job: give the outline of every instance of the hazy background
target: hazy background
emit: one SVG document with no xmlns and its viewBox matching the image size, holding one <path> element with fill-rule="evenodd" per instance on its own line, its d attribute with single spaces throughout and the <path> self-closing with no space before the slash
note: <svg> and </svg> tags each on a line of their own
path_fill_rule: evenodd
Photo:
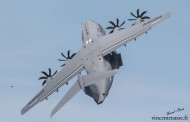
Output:
<svg viewBox="0 0 190 122">
<path fill-rule="evenodd" d="M 175 110 L 180 107 L 186 110 L 170 115 L 175 117 L 188 115 L 190 121 L 190 25 L 190 13 L 189 0 L 109 0 L 96 0 L 92 1 L 88 0 L 31 0 L 0 0 L 0 94 L 0 121 L 3 122 L 46 122 L 113 122 L 152 122 L 151 116 L 167 116 L 166 112 Z M 91 19 L 99 23 L 105 28 L 109 25 L 108 21 L 111 20 L 115 22 L 117 17 L 122 21 L 133 17 L 130 14 L 131 11 L 135 13 L 138 8 L 142 11 L 147 9 L 149 17 L 154 17 L 168 11 L 172 13 L 171 18 L 158 25 L 151 29 L 148 33 L 141 36 L 135 41 L 128 43 L 126 47 L 123 47 L 118 50 L 122 55 L 124 65 L 115 76 L 114 81 L 109 95 L 102 105 L 97 105 L 94 100 L 87 96 L 82 91 L 78 94 L 57 113 L 53 118 L 49 118 L 51 111 L 71 86 L 76 79 L 75 77 L 69 85 L 61 88 L 58 93 L 55 93 L 50 96 L 48 101 L 43 101 L 29 111 L 25 115 L 21 116 L 20 111 L 27 103 L 42 87 L 42 81 L 36 80 L 43 74 L 39 73 L 43 70 L 47 71 L 49 67 L 54 71 L 59 70 L 62 63 L 56 60 L 61 57 L 60 52 L 66 53 L 69 49 L 73 52 L 77 52 L 81 47 L 81 31 L 82 23 Z M 126 21 L 125 27 L 129 27 L 133 22 Z"/>
</svg>

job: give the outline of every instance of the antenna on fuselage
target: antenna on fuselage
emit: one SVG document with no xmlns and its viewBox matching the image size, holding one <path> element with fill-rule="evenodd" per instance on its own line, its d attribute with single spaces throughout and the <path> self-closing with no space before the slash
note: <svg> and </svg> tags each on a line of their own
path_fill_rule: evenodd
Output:
<svg viewBox="0 0 190 122">
<path fill-rule="evenodd" d="M 81 17 L 81 27 L 82 27 L 84 22 L 83 21 L 83 17 Z"/>
</svg>

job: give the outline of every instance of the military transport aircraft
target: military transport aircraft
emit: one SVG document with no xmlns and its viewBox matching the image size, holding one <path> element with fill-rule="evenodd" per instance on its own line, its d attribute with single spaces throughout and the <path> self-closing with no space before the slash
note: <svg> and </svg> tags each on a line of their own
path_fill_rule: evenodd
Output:
<svg viewBox="0 0 190 122">
<path fill-rule="evenodd" d="M 43 85 L 44 85 L 43 89 L 21 110 L 21 114 L 25 113 L 29 110 L 35 105 L 45 99 L 54 92 L 58 90 L 63 85 L 68 83 L 73 77 L 77 76 L 78 78 L 74 84 L 56 106 L 52 111 L 51 116 L 52 116 L 64 105 L 75 95 L 82 89 L 85 93 L 94 99 L 97 104 L 101 104 L 108 95 L 109 89 L 110 89 L 115 75 L 122 64 L 121 54 L 115 50 L 121 47 L 130 41 L 135 39 L 139 36 L 145 33 L 149 30 L 155 25 L 165 20 L 170 17 L 170 13 L 166 13 L 156 17 L 152 19 L 146 15 L 147 11 L 140 13 L 138 8 L 136 15 L 131 12 L 131 15 L 136 18 L 127 20 L 131 21 L 135 21 L 133 25 L 127 28 L 121 28 L 122 25 L 124 25 L 125 21 L 119 24 L 119 19 L 116 19 L 116 24 L 110 20 L 109 22 L 112 26 L 107 27 L 106 29 L 111 29 L 110 33 L 107 35 L 101 25 L 91 20 L 84 23 L 82 30 L 82 40 L 83 44 L 81 48 L 78 52 L 71 55 L 69 50 L 66 57 L 62 52 L 62 56 L 67 59 L 59 59 L 59 61 L 65 61 L 65 64 L 62 65 L 63 68 L 56 74 L 57 70 L 53 75 L 50 68 L 48 73 L 41 71 L 45 76 L 40 77 L 39 79 L 44 79 Z M 85 70 L 87 74 L 85 75 L 81 75 L 81 71 Z"/>
</svg>

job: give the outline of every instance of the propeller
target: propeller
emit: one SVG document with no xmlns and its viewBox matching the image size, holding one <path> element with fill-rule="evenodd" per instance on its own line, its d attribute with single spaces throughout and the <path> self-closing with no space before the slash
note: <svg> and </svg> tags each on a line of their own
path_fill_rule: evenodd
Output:
<svg viewBox="0 0 190 122">
<path fill-rule="evenodd" d="M 116 25 L 114 22 L 110 21 L 109 22 L 112 26 L 107 27 L 106 29 L 111 29 L 110 33 L 113 33 L 114 29 L 118 28 L 120 30 L 121 29 L 125 29 L 123 28 L 119 28 L 126 23 L 124 22 L 126 21 L 121 22 L 123 23 L 119 25 L 119 20 L 120 19 L 116 18 Z"/>
<path fill-rule="evenodd" d="M 68 59 L 72 59 L 76 54 L 77 53 L 72 53 L 74 54 L 70 55 L 70 50 L 68 50 L 67 54 L 67 58 L 62 52 L 61 55 L 66 59 L 57 59 L 60 61 L 65 61 L 65 63 Z M 61 65 L 62 68 L 65 64 L 62 64 L 64 65 Z"/>
<path fill-rule="evenodd" d="M 48 78 L 52 78 L 57 72 L 57 69 L 52 75 L 52 72 L 50 68 L 48 68 L 49 73 L 44 72 L 46 71 L 41 71 L 41 73 L 45 76 L 41 76 L 38 80 L 44 80 L 42 84 L 43 87 L 45 85 Z"/>
<path fill-rule="evenodd" d="M 143 11 L 140 15 L 140 9 L 137 9 L 137 15 L 136 15 L 131 12 L 131 15 L 135 18 L 133 19 L 127 19 L 130 21 L 134 21 L 140 18 L 140 22 L 142 22 L 146 19 L 150 19 L 151 18 L 147 16 L 143 16 L 147 13 L 147 11 Z"/>
</svg>

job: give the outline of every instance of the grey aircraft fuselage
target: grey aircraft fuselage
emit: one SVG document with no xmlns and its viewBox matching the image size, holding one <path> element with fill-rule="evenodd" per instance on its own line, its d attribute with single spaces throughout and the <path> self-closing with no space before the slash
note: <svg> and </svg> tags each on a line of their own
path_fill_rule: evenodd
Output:
<svg viewBox="0 0 190 122">
<path fill-rule="evenodd" d="M 121 55 L 115 51 L 103 57 L 100 54 L 99 57 L 94 57 L 96 56 L 98 52 L 92 52 L 88 57 L 88 58 L 84 64 L 85 64 L 84 66 L 87 73 L 88 74 L 99 72 L 109 71 L 113 69 L 118 69 L 122 64 Z M 97 104 L 99 104 L 103 102 L 105 98 L 108 94 L 112 84 L 113 80 L 113 76 L 110 78 L 106 78 L 96 82 L 97 83 L 95 83 L 84 88 L 84 92 L 95 100 Z M 87 47 L 89 43 L 93 43 L 98 38 L 102 36 L 106 35 L 106 34 L 103 28 L 97 23 L 93 21 L 87 21 L 84 25 L 82 30 L 82 34 L 83 46 L 86 47 Z"/>
</svg>

